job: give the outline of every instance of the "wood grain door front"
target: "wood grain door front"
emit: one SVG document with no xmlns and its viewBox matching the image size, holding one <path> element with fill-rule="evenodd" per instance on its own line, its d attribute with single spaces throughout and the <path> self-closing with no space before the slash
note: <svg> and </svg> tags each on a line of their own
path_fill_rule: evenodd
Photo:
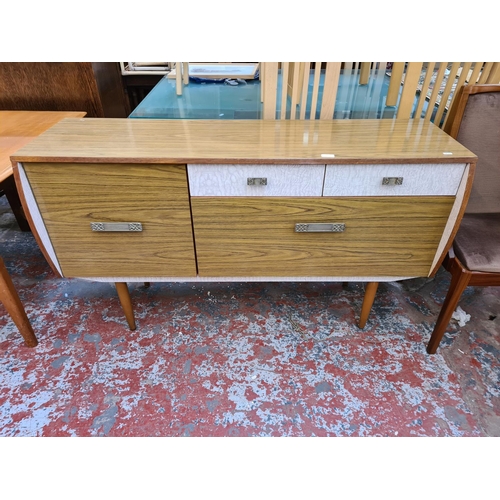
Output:
<svg viewBox="0 0 500 500">
<path fill-rule="evenodd" d="M 427 276 L 454 200 L 451 196 L 430 197 L 262 198 L 239 197 L 235 198 L 192 198 L 192 207 L 199 276 L 249 276 L 291 276 L 295 277 L 316 276 L 334 277 L 391 276 Z M 344 232 L 296 232 L 295 224 L 334 223 L 345 224 Z"/>
<path fill-rule="evenodd" d="M 186 170 L 184 165 L 94 164 L 33 164 L 25 163 L 25 170 L 64 276 L 69 277 L 129 277 L 196 276 L 196 271 Z M 92 231 L 91 224 L 95 222 L 112 223 L 140 222 L 143 231 L 113 232 Z"/>
</svg>

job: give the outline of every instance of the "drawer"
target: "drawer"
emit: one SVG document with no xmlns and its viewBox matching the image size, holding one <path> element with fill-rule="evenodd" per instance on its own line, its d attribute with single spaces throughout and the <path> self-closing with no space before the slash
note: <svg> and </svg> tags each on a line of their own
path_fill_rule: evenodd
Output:
<svg viewBox="0 0 500 500">
<path fill-rule="evenodd" d="M 272 276 L 312 277 L 317 276 L 427 276 L 432 263 L 453 203 L 454 197 L 440 197 L 304 198 L 192 198 L 192 207 L 199 273 L 201 277 Z M 331 229 L 336 223 L 335 232 L 308 232 L 308 229 Z"/>
<path fill-rule="evenodd" d="M 25 164 L 25 171 L 34 194 L 46 229 L 64 277 L 155 276 L 196 276 L 196 268 L 187 181 L 185 167 L 179 165 L 84 164 Z M 127 223 L 139 223 L 143 226 L 129 227 Z M 97 231 L 92 229 L 93 223 L 103 223 L 96 227 Z M 120 231 L 107 229 L 117 229 L 118 223 Z"/>
<path fill-rule="evenodd" d="M 189 164 L 188 169 L 189 183 L 191 196 L 234 196 L 287 196 L 291 197 L 300 196 L 322 196 L 323 185 L 325 170 L 325 165 L 232 165 L 228 164 L 220 165 L 201 165 Z"/>
<path fill-rule="evenodd" d="M 326 172 L 323 196 L 419 196 L 423 195 L 438 196 L 456 195 L 466 164 L 408 164 L 374 165 L 363 164 L 365 165 L 326 165 Z M 385 178 L 388 183 L 384 185 Z"/>
</svg>

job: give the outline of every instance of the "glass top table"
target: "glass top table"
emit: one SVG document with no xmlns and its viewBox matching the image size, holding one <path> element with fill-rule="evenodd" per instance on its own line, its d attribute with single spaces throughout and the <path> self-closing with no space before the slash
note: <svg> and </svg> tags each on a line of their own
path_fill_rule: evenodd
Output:
<svg viewBox="0 0 500 500">
<path fill-rule="evenodd" d="M 182 96 L 176 96 L 176 81 L 165 76 L 160 81 L 131 114 L 129 118 L 188 119 L 261 119 L 262 105 L 260 99 L 261 89 L 260 80 L 245 80 L 234 86 L 223 82 L 209 83 L 199 83 L 190 79 L 189 84 L 183 86 Z"/>
<path fill-rule="evenodd" d="M 202 83 L 190 78 L 189 84 L 183 86 L 182 96 L 176 95 L 176 83 L 174 78 L 169 78 L 165 75 L 128 117 L 137 119 L 262 119 L 261 83 L 258 79 L 241 81 L 235 86 L 223 82 L 211 83 Z M 341 72 L 339 82 L 333 119 L 356 118 L 394 118 L 398 108 L 386 105 L 386 101 L 390 78 L 385 71 L 372 70 L 368 85 L 359 85 L 359 73 L 355 71 Z M 324 71 L 320 79 L 316 117 L 319 118 L 323 91 Z M 282 85 L 281 74 L 278 78 L 277 118 L 280 116 L 281 91 Z M 312 98 L 310 90 L 305 114 L 308 116 Z M 312 71 L 309 82 L 310 89 L 312 89 L 314 77 Z M 289 96 L 287 103 L 287 112 L 289 112 L 291 105 Z M 428 106 L 424 105 L 423 113 Z"/>
</svg>

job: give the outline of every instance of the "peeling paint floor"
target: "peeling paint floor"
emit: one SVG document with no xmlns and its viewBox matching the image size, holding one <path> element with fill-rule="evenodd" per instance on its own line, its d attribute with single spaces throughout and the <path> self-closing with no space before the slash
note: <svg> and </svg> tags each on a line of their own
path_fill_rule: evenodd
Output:
<svg viewBox="0 0 500 500">
<path fill-rule="evenodd" d="M 40 342 L 35 349 L 26 348 L 11 319 L 0 304 L 0 436 L 468 436 L 500 436 L 500 288 L 467 288 L 460 305 L 472 318 L 463 328 L 453 320 L 437 354 L 430 356 L 424 351 L 449 283 L 449 275 L 441 269 L 435 278 L 381 284 L 367 326 L 362 332 L 355 326 L 363 296 L 363 284 L 319 283 L 232 283 L 180 284 L 158 283 L 129 285 L 136 314 L 137 331 L 129 331 L 113 285 L 55 278 L 30 233 L 21 233 L 3 196 L 0 200 L 0 251 Z"/>
</svg>

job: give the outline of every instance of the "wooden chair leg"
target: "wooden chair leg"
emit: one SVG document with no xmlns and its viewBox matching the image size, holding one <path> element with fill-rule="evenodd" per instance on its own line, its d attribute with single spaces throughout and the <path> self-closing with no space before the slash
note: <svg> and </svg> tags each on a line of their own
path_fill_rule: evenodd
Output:
<svg viewBox="0 0 500 500">
<path fill-rule="evenodd" d="M 38 343 L 38 342 L 23 306 L 15 289 L 12 281 L 4 264 L 2 259 L 0 259 L 0 300 L 4 305 L 7 311 L 16 325 L 24 339 L 25 345 L 29 347 L 35 347 Z"/>
<path fill-rule="evenodd" d="M 14 176 L 12 175 L 3 180 L 0 184 L 1 188 L 4 192 L 21 231 L 25 232 L 29 232 L 31 230 L 26 218 L 17 190 L 15 183 Z"/>
<path fill-rule="evenodd" d="M 448 292 L 444 301 L 434 329 L 427 347 L 428 354 L 434 354 L 436 351 L 443 337 L 452 315 L 456 308 L 463 292 L 470 282 L 471 274 L 456 265 L 451 267 L 452 274 L 450 286 Z"/>
<path fill-rule="evenodd" d="M 115 284 L 118 295 L 120 302 L 125 314 L 126 319 L 131 330 L 135 330 L 136 328 L 133 309 L 131 300 L 128 288 L 126 283 L 120 282 L 116 282 Z"/>
<path fill-rule="evenodd" d="M 176 72 L 176 93 L 178 96 L 182 96 L 183 84 L 182 72 L 183 64 L 180 62 L 176 62 L 175 70 Z"/>
<path fill-rule="evenodd" d="M 359 328 L 364 328 L 373 304 L 374 299 L 378 288 L 379 282 L 369 282 L 366 286 L 365 291 L 359 323 Z"/>
</svg>

